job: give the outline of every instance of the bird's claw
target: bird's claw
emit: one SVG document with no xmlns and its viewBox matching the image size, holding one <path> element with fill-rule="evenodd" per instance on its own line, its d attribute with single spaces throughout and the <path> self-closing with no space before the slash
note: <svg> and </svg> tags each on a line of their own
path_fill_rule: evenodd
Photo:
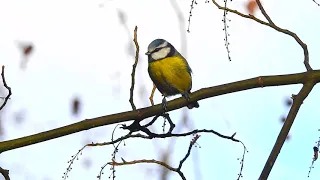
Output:
<svg viewBox="0 0 320 180">
<path fill-rule="evenodd" d="M 185 99 L 189 102 L 190 101 L 190 97 L 188 92 L 185 92 L 181 95 L 184 95 L 182 96 L 186 98 Z"/>
<path fill-rule="evenodd" d="M 163 97 L 162 102 L 162 107 L 165 113 L 167 110 L 167 101 L 165 97 Z"/>
</svg>

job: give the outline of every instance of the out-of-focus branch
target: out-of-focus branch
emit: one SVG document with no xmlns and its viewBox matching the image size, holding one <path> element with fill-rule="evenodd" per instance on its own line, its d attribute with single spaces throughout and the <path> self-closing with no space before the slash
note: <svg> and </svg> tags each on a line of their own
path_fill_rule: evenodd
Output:
<svg viewBox="0 0 320 180">
<path fill-rule="evenodd" d="M 6 180 L 10 180 L 9 174 L 9 170 L 4 169 L 0 167 L 0 172 L 5 179 Z"/>
<path fill-rule="evenodd" d="M 263 180 L 267 179 L 275 162 L 280 151 L 286 139 L 296 116 L 305 98 L 308 96 L 315 84 L 315 83 L 311 81 L 304 84 L 298 95 L 293 95 L 293 105 L 292 105 L 288 115 L 284 124 L 278 136 L 275 144 L 271 152 L 262 172 L 259 178 L 259 180 Z"/>
<path fill-rule="evenodd" d="M 313 1 L 316 5 L 320 6 L 320 5 L 317 1 L 316 3 L 316 0 L 313 0 Z"/>
<path fill-rule="evenodd" d="M 304 54 L 304 64 L 307 70 L 309 71 L 313 70 L 312 69 L 309 63 L 309 54 L 307 46 L 296 34 L 289 30 L 281 28 L 274 24 L 271 19 L 267 14 L 263 8 L 259 0 L 256 0 L 259 7 L 261 11 L 267 19 L 270 22 L 266 22 L 262 20 L 261 20 L 250 14 L 248 15 L 242 13 L 236 10 L 231 9 L 221 6 L 214 0 L 212 0 L 212 1 L 219 9 L 228 11 L 229 12 L 233 13 L 245 18 L 251 19 L 259 23 L 270 27 L 280 32 L 288 35 L 294 38 L 298 44 L 302 47 Z"/>
<path fill-rule="evenodd" d="M 130 111 L 88 119 L 72 124 L 40 133 L 16 139 L 0 142 L 0 153 L 10 150 L 19 148 L 53 139 L 72 134 L 78 132 L 98 127 L 133 120 L 142 120 L 156 115 L 163 114 L 163 110 L 161 104 L 153 106 L 139 109 L 135 111 Z M 320 83 L 320 70 L 314 70 L 301 73 L 291 74 L 285 75 L 263 76 L 221 85 L 201 89 L 192 93 L 191 96 L 190 102 L 181 97 L 170 101 L 168 101 L 167 112 L 182 108 L 191 102 L 197 101 L 208 98 L 222 95 L 262 87 L 286 85 L 299 84 L 304 84 L 311 81 L 314 83 Z"/>
<path fill-rule="evenodd" d="M 129 101 L 131 105 L 133 110 L 136 110 L 136 106 L 134 104 L 133 100 L 133 96 L 135 80 L 135 75 L 136 67 L 138 63 L 139 55 L 139 45 L 137 39 L 137 31 L 138 27 L 136 26 L 135 25 L 134 33 L 134 37 L 133 41 L 136 47 L 135 61 L 133 65 L 131 77 L 131 84 L 130 93 L 130 97 Z"/>
<path fill-rule="evenodd" d="M 5 67 L 3 64 L 2 69 L 1 75 L 4 87 L 8 90 L 8 95 L 4 98 L 4 102 L 3 103 L 0 107 L 0 110 L 3 109 L 9 99 L 11 95 L 12 94 L 11 89 L 7 84 L 5 78 L 4 71 Z"/>
</svg>

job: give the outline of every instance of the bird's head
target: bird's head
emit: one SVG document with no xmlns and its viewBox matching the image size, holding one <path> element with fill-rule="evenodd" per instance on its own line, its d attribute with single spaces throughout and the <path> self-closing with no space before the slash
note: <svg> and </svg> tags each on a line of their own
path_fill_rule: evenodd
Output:
<svg viewBox="0 0 320 180">
<path fill-rule="evenodd" d="M 163 39 L 155 39 L 149 44 L 148 48 L 148 52 L 144 53 L 148 56 L 149 63 L 150 62 L 166 58 L 174 55 L 176 50 L 175 49 L 170 43 Z"/>
</svg>

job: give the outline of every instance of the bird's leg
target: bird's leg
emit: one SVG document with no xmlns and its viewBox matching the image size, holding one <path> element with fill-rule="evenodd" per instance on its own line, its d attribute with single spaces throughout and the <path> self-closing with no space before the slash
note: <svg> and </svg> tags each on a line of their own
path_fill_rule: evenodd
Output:
<svg viewBox="0 0 320 180">
<path fill-rule="evenodd" d="M 162 100 L 162 107 L 164 111 L 165 113 L 167 109 L 167 101 L 165 95 Z"/>
<path fill-rule="evenodd" d="M 182 96 L 189 102 L 190 101 L 190 97 L 188 92 L 186 91 L 182 93 Z"/>
</svg>

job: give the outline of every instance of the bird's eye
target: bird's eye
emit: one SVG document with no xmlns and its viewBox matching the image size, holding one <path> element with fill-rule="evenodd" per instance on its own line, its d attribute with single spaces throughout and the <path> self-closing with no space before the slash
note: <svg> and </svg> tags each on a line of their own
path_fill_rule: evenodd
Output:
<svg viewBox="0 0 320 180">
<path fill-rule="evenodd" d="M 154 52 L 156 52 L 160 50 L 162 48 L 155 48 Z"/>
</svg>

